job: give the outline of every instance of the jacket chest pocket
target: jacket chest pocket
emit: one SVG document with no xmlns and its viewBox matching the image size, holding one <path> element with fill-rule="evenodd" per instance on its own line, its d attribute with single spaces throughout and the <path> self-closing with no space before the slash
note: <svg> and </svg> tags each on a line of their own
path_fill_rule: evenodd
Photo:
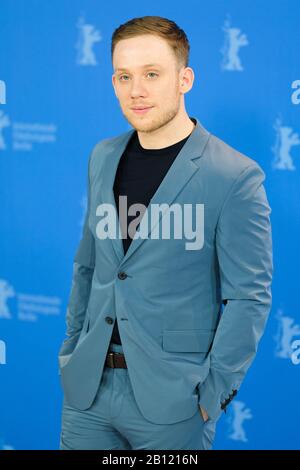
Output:
<svg viewBox="0 0 300 470">
<path fill-rule="evenodd" d="M 163 341 L 162 347 L 165 351 L 174 352 L 200 352 L 207 353 L 210 348 L 215 334 L 215 330 L 207 329 L 198 329 L 196 330 L 164 330 L 162 335 Z"/>
</svg>

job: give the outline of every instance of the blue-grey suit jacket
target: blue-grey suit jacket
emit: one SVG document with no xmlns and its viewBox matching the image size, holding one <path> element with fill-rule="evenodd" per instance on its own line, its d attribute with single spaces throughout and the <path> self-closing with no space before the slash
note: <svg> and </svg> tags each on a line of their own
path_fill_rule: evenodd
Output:
<svg viewBox="0 0 300 470">
<path fill-rule="evenodd" d="M 202 249 L 186 250 L 186 238 L 158 239 L 150 236 L 154 227 L 150 227 L 148 238 L 134 238 L 124 257 L 122 238 L 99 239 L 96 228 L 100 218 L 97 214 L 98 204 L 109 203 L 116 208 L 113 191 L 114 179 L 119 161 L 133 130 L 97 143 L 89 156 L 88 173 L 88 206 L 81 240 L 74 259 L 72 286 L 66 314 L 67 337 L 61 345 L 58 357 L 61 381 L 66 400 L 74 407 L 84 411 L 90 407 L 97 393 L 114 324 L 117 319 L 130 379 L 138 406 L 146 419 L 158 424 L 170 424 L 191 417 L 202 406 L 212 420 L 217 420 L 240 387 L 246 373 L 254 358 L 271 308 L 272 242 L 269 205 L 263 183 L 266 176 L 258 164 L 206 130 L 196 117 L 197 123 L 151 200 L 149 204 L 204 204 L 204 237 Z M 166 209 L 159 217 L 168 217 Z M 127 276 L 117 276 L 124 271 Z"/>
</svg>

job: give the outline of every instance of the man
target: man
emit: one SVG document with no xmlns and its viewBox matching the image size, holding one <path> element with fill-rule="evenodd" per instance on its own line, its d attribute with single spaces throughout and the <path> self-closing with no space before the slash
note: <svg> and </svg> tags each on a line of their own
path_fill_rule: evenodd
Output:
<svg viewBox="0 0 300 470">
<path fill-rule="evenodd" d="M 237 151 L 207 131 L 197 118 L 190 118 L 185 109 L 184 96 L 192 87 L 195 73 L 188 65 L 189 45 L 186 35 L 175 23 L 165 18 L 148 16 L 130 20 L 115 31 L 112 38 L 113 86 L 123 114 L 134 129 L 114 138 L 100 141 L 91 152 L 88 167 L 88 207 L 82 238 L 74 260 L 73 282 L 67 313 L 67 336 L 58 354 L 64 397 L 60 449 L 211 449 L 217 421 L 239 389 L 246 373 L 254 358 L 271 307 L 272 247 L 270 221 L 270 209 L 263 184 L 265 174 L 255 161 Z"/>
</svg>

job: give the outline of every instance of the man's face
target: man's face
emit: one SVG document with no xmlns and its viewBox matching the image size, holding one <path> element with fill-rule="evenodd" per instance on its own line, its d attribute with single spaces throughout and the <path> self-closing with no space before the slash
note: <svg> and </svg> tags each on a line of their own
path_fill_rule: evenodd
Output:
<svg viewBox="0 0 300 470">
<path fill-rule="evenodd" d="M 184 69 L 178 70 L 178 63 L 168 43 L 163 39 L 153 35 L 142 35 L 119 41 L 116 45 L 113 56 L 114 73 L 111 80 L 123 114 L 133 128 L 141 132 L 151 132 L 163 126 L 172 120 L 179 112 L 182 96 L 180 89 L 180 74 Z M 135 112 L 132 108 L 136 106 L 151 107 L 144 112 Z"/>
</svg>

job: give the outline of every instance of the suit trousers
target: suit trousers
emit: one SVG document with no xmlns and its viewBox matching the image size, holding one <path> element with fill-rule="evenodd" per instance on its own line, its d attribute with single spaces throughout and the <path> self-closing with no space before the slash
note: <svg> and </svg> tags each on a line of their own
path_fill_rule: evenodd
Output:
<svg viewBox="0 0 300 470">
<path fill-rule="evenodd" d="M 88 410 L 79 410 L 69 405 L 64 397 L 62 409 L 60 441 L 59 450 L 111 450 L 115 449 L 130 450 L 134 449 L 175 450 L 211 450 L 215 434 L 216 422 L 212 420 L 204 421 L 199 408 L 192 417 L 172 424 L 158 424 L 151 422 L 144 417 L 139 408 L 136 401 L 127 368 L 112 368 L 104 366 L 102 377 L 95 399 Z M 123 352 L 122 345 L 110 343 L 109 351 Z"/>
</svg>

